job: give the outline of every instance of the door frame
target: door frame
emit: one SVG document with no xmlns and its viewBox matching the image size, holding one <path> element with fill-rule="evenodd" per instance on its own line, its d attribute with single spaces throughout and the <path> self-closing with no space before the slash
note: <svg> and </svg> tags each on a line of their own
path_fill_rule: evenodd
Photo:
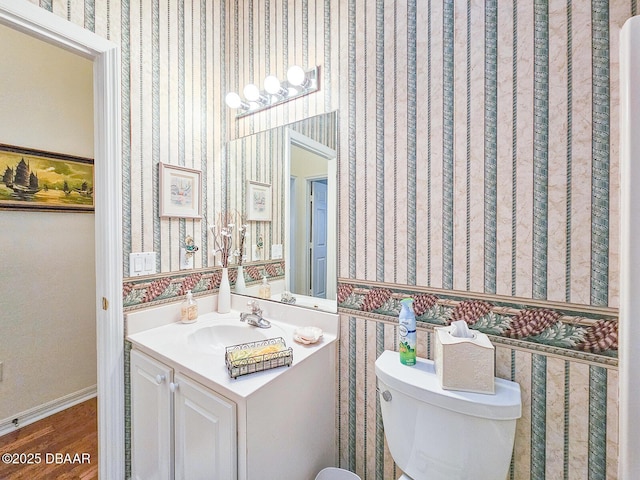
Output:
<svg viewBox="0 0 640 480">
<path fill-rule="evenodd" d="M 125 471 L 124 436 L 124 326 L 122 296 L 122 208 L 120 50 L 117 45 L 93 33 L 25 0 L 0 0 L 0 23 L 6 26 L 93 61 L 95 189 L 95 244 L 98 421 L 98 470 L 100 478 L 123 479 Z"/>
<path fill-rule="evenodd" d="M 328 241 L 327 262 L 328 266 L 327 273 L 327 298 L 337 298 L 337 151 L 302 134 L 290 128 L 285 128 L 285 160 L 284 171 L 289 179 L 291 168 L 291 146 L 295 145 L 322 157 L 327 160 L 328 167 L 327 171 L 328 193 L 328 198 L 332 203 L 328 206 L 327 231 Z M 288 240 L 291 236 L 290 206 L 291 202 L 289 184 L 285 189 L 285 235 L 286 243 L 285 248 L 287 252 L 285 258 L 292 258 L 291 244 Z M 285 268 L 285 289 L 291 290 L 291 280 L 288 268 Z"/>
<path fill-rule="evenodd" d="M 640 217 L 637 207 L 640 203 L 640 191 L 637 187 L 640 177 L 640 137 L 637 132 L 640 127 L 640 59 L 637 53 L 640 42 L 640 16 L 635 16 L 628 19 L 622 27 L 620 37 L 620 239 L 620 297 L 619 322 L 619 437 L 618 477 L 622 479 L 633 478 L 640 478 L 640 458 L 637 454 L 640 448 L 640 433 L 636 419 L 638 406 L 640 402 L 640 371 L 638 367 L 640 360 L 640 324 L 637 313 L 640 309 L 640 249 L 637 244 L 640 233 Z"/>
</svg>

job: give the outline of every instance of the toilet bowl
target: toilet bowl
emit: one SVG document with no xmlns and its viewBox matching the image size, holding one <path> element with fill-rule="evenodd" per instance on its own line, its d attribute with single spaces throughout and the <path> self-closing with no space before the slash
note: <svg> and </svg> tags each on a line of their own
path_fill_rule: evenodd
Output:
<svg viewBox="0 0 640 480">
<path fill-rule="evenodd" d="M 482 394 L 442 389 L 432 361 L 419 358 L 415 366 L 401 365 L 398 352 L 384 351 L 376 361 L 375 365 L 385 437 L 391 454 L 395 462 L 404 473 L 401 480 L 493 480 L 506 478 L 514 444 L 516 421 L 521 415 L 521 399 L 520 388 L 517 383 L 495 378 L 495 394 Z"/>
<path fill-rule="evenodd" d="M 361 480 L 359 476 L 349 471 L 343 469 L 332 467 L 328 467 L 321 470 L 315 478 L 315 480 Z"/>
</svg>

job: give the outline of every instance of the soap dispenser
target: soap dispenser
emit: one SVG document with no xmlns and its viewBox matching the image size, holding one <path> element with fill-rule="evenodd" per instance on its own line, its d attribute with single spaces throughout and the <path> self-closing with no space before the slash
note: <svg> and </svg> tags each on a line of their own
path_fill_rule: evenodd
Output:
<svg viewBox="0 0 640 480">
<path fill-rule="evenodd" d="M 401 305 L 401 310 L 399 316 L 399 326 L 398 330 L 399 334 L 398 343 L 399 356 L 402 364 L 411 366 L 416 364 L 416 323 L 415 314 L 413 308 L 413 298 L 406 298 L 400 301 Z"/>
<path fill-rule="evenodd" d="M 192 323 L 196 321 L 198 316 L 198 306 L 197 302 L 193 298 L 192 292 L 189 289 L 187 292 L 185 301 L 181 305 L 181 323 Z"/>
<path fill-rule="evenodd" d="M 263 281 L 259 289 L 258 296 L 261 298 L 266 299 L 270 299 L 271 297 L 271 287 L 267 280 L 267 276 L 263 276 Z"/>
</svg>

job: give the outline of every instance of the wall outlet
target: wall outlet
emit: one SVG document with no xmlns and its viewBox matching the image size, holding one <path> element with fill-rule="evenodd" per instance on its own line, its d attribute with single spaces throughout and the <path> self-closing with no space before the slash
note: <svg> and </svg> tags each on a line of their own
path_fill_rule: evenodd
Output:
<svg viewBox="0 0 640 480">
<path fill-rule="evenodd" d="M 283 245 L 281 244 L 273 244 L 272 247 L 271 254 L 271 258 L 274 259 L 282 259 L 283 255 Z"/>
<path fill-rule="evenodd" d="M 256 245 L 252 245 L 252 261 L 257 261 L 261 260 L 261 251 L 262 249 Z"/>
<path fill-rule="evenodd" d="M 193 253 L 189 254 L 185 248 L 181 246 L 180 251 L 180 270 L 190 269 L 194 269 L 194 257 Z"/>
</svg>

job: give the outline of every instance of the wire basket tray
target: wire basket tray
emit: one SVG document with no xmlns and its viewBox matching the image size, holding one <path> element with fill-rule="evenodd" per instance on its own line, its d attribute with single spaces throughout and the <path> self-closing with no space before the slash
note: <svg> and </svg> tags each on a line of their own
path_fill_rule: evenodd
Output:
<svg viewBox="0 0 640 480">
<path fill-rule="evenodd" d="M 245 343 L 226 347 L 225 356 L 225 363 L 229 374 L 232 379 L 241 376 L 283 366 L 291 366 L 293 359 L 293 350 L 291 347 L 287 348 L 284 339 L 280 337 L 270 339 Z"/>
</svg>

